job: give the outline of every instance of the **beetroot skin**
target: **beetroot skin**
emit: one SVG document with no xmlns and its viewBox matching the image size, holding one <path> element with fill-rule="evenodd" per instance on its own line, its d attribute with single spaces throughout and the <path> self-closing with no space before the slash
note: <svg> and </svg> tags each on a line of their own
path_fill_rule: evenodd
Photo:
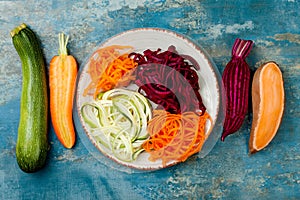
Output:
<svg viewBox="0 0 300 200">
<path fill-rule="evenodd" d="M 253 41 L 249 40 L 243 40 L 238 38 L 236 39 L 232 49 L 232 58 L 226 66 L 223 73 L 222 78 L 226 94 L 226 115 L 223 128 L 223 132 L 221 138 L 223 142 L 227 136 L 239 130 L 242 125 L 246 115 L 248 111 L 248 103 L 250 79 L 250 69 L 248 65 L 245 60 L 251 50 L 253 45 Z"/>
</svg>

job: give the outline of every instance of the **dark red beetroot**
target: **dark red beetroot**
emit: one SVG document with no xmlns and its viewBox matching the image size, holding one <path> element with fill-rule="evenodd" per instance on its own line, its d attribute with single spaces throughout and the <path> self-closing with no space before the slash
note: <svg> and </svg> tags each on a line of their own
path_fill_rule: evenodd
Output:
<svg viewBox="0 0 300 200">
<path fill-rule="evenodd" d="M 143 52 L 143 54 L 133 53 L 130 55 L 138 64 L 136 71 L 136 78 L 135 82 L 139 87 L 139 91 L 143 90 L 143 92 L 147 94 L 145 96 L 155 103 L 163 107 L 163 108 L 171 113 L 179 113 L 189 111 L 202 111 L 199 113 L 204 113 L 206 109 L 202 101 L 199 91 L 200 88 L 198 80 L 198 76 L 195 70 L 199 70 L 199 67 L 195 60 L 189 56 L 185 55 L 178 55 L 174 46 L 170 46 L 167 51 L 162 51 L 159 49 L 155 51 L 148 49 Z"/>
<path fill-rule="evenodd" d="M 232 49 L 232 57 L 230 61 L 226 66 L 223 73 L 222 78 L 226 94 L 227 99 L 226 106 L 226 115 L 223 128 L 223 132 L 221 138 L 222 141 L 229 135 L 239 130 L 242 125 L 246 115 L 248 111 L 248 103 L 250 79 L 250 70 L 248 65 L 245 60 L 251 50 L 254 41 L 248 40 L 243 40 L 238 38 L 236 39 Z"/>
</svg>

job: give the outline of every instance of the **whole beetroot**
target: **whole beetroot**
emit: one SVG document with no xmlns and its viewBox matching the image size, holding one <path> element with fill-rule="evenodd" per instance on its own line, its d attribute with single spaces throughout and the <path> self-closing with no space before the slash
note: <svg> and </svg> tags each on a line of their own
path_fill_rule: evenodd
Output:
<svg viewBox="0 0 300 200">
<path fill-rule="evenodd" d="M 248 55 L 252 49 L 253 41 L 249 40 L 244 40 L 237 38 L 234 43 L 232 50 L 232 58 L 226 66 L 223 73 L 222 78 L 225 90 L 226 96 L 226 113 L 221 140 L 224 141 L 227 136 L 239 130 L 242 125 L 246 115 L 248 111 L 248 103 L 250 79 L 250 70 L 248 65 L 245 60 Z"/>
</svg>

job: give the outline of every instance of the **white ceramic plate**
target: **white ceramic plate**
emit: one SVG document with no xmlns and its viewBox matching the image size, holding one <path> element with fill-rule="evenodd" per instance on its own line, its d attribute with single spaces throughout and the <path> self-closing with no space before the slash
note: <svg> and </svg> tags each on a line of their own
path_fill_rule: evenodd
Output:
<svg viewBox="0 0 300 200">
<path fill-rule="evenodd" d="M 170 45 L 175 46 L 178 53 L 181 54 L 189 55 L 195 59 L 201 68 L 197 73 L 199 77 L 200 93 L 204 104 L 213 120 L 212 131 L 205 143 L 202 149 L 197 155 L 198 157 L 202 158 L 207 155 L 214 146 L 219 138 L 220 137 L 224 115 L 223 98 L 223 93 L 220 75 L 216 67 L 208 55 L 201 47 L 191 40 L 182 35 L 169 30 L 152 28 L 143 28 L 130 30 L 117 35 L 100 44 L 97 49 L 113 45 L 134 46 L 134 52 L 142 53 L 145 49 L 157 50 L 159 47 L 163 51 L 167 50 Z M 135 161 L 131 162 L 124 162 L 119 160 L 109 151 L 104 147 L 100 145 L 96 145 L 94 138 L 90 135 L 89 127 L 85 124 L 80 112 L 81 107 L 85 102 L 89 102 L 94 99 L 90 96 L 83 96 L 83 91 L 90 82 L 90 77 L 87 71 L 90 55 L 80 69 L 80 73 L 78 77 L 78 84 L 76 92 L 76 102 L 74 106 L 74 114 L 75 124 L 80 138 L 88 150 L 101 162 L 119 168 L 126 167 L 143 170 L 156 170 L 164 167 L 161 161 L 153 162 L 148 160 L 149 154 L 145 152 L 141 153 Z M 176 161 L 166 164 L 169 166 L 176 164 Z M 113 162 L 108 161 L 106 157 L 110 158 Z"/>
</svg>

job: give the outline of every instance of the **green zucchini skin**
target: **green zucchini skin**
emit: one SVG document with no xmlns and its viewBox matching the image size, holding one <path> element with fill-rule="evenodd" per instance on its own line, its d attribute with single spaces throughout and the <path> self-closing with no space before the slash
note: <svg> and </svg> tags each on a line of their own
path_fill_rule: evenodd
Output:
<svg viewBox="0 0 300 200">
<path fill-rule="evenodd" d="M 41 47 L 38 39 L 34 32 L 24 24 L 21 25 L 12 30 L 11 33 L 13 44 L 21 60 L 22 66 L 22 88 L 20 108 L 20 116 L 16 149 L 16 156 L 17 162 L 21 170 L 28 173 L 36 172 L 45 165 L 49 148 L 48 137 L 48 117 L 49 119 L 48 97 L 45 62 Z"/>
</svg>

